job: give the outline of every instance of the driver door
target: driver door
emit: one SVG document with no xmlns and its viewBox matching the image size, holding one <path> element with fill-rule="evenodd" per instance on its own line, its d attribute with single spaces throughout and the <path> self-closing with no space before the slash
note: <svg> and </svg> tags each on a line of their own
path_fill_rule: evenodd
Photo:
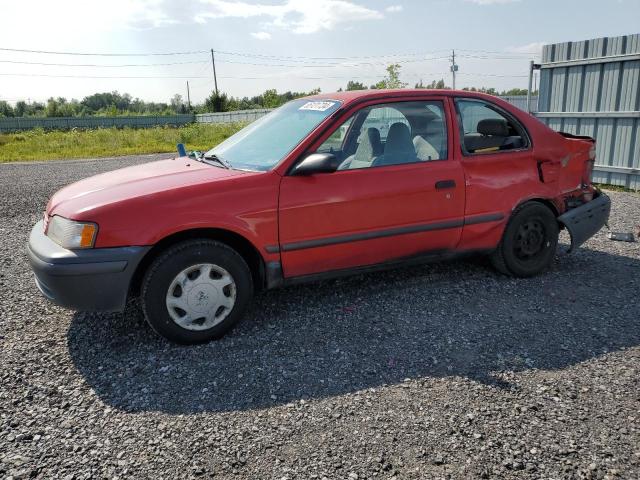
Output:
<svg viewBox="0 0 640 480">
<path fill-rule="evenodd" d="M 279 205 L 279 231 L 281 258 L 285 278 L 295 277 L 373 265 L 426 253 L 451 250 L 457 246 L 461 236 L 465 201 L 464 178 L 461 166 L 452 153 L 450 134 L 451 124 L 445 99 L 432 98 L 428 100 L 367 105 L 337 122 L 336 127 L 318 140 L 308 152 L 332 152 L 343 162 L 336 172 L 306 176 L 284 176 L 281 182 Z M 438 151 L 425 160 L 419 159 L 414 146 L 419 129 L 422 139 Z M 426 124 L 430 128 L 416 128 Z"/>
</svg>

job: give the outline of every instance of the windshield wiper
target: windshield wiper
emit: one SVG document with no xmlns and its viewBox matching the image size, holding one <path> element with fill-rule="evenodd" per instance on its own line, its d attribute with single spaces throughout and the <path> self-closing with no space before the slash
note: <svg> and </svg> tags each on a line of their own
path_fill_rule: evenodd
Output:
<svg viewBox="0 0 640 480">
<path fill-rule="evenodd" d="M 216 162 L 223 167 L 227 169 L 231 169 L 232 168 L 230 164 L 226 161 L 220 157 L 214 154 L 212 155 L 203 155 L 200 159 L 207 160 L 208 160 Z"/>
</svg>

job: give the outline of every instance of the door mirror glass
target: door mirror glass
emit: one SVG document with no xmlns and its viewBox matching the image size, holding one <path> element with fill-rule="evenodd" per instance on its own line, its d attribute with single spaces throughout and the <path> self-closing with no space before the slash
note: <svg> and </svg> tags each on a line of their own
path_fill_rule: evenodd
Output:
<svg viewBox="0 0 640 480">
<path fill-rule="evenodd" d="M 332 173 L 336 171 L 340 162 L 334 154 L 330 153 L 312 153 L 306 157 L 299 163 L 295 166 L 291 172 L 291 175 L 296 176 L 307 176 L 322 173 Z"/>
</svg>

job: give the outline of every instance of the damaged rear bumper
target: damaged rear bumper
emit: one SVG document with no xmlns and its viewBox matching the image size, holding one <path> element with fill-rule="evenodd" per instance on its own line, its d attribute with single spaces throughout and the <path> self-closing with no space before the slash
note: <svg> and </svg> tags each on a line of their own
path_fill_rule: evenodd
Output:
<svg viewBox="0 0 640 480">
<path fill-rule="evenodd" d="M 570 210 L 558 217 L 558 220 L 566 227 L 570 234 L 571 238 L 571 245 L 568 252 L 573 251 L 598 232 L 602 227 L 608 223 L 611 203 L 610 198 L 602 192 L 598 192 L 598 196 L 589 202 L 585 204 Z"/>
</svg>

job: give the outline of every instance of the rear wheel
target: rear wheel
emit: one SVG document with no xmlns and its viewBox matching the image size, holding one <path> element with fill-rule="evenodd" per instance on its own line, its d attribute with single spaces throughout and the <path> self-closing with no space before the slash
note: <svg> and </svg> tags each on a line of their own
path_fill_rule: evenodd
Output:
<svg viewBox="0 0 640 480">
<path fill-rule="evenodd" d="M 492 262 L 495 268 L 505 274 L 521 277 L 529 277 L 540 273 L 550 266 L 555 256 L 558 241 L 559 229 L 555 215 L 547 206 L 536 202 L 531 202 L 523 205 L 514 212 L 506 228 L 501 241 L 492 256 Z"/>
<path fill-rule="evenodd" d="M 229 331 L 241 318 L 253 294 L 252 273 L 243 258 L 234 250 L 225 244 L 210 240 L 192 240 L 177 244 L 167 250 L 152 263 L 143 280 L 141 298 L 143 310 L 147 321 L 156 332 L 168 339 L 177 343 L 188 344 L 200 343 L 219 338 Z"/>
</svg>

